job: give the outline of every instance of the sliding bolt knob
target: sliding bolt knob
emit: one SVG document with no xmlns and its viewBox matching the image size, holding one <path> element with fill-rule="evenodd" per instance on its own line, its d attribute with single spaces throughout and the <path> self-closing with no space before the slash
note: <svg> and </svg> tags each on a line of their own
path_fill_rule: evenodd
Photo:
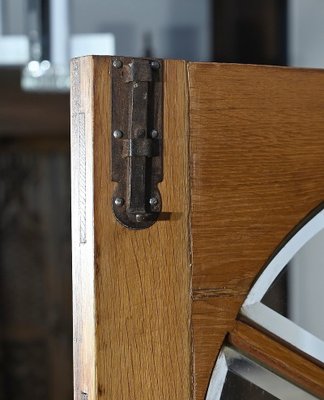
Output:
<svg viewBox="0 0 324 400">
<path fill-rule="evenodd" d="M 155 139 L 156 138 L 158 137 L 158 131 L 154 129 L 154 130 L 151 131 L 151 138 Z"/>
</svg>

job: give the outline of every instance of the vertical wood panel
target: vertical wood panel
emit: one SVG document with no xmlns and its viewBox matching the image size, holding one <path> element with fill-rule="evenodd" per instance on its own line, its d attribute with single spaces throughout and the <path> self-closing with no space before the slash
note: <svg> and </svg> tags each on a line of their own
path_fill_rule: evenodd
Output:
<svg viewBox="0 0 324 400">
<path fill-rule="evenodd" d="M 234 319 L 253 282 L 269 258 L 288 234 L 308 213 L 322 202 L 324 197 L 324 72 L 319 70 L 307 70 L 286 68 L 208 63 L 190 63 L 189 68 L 191 165 L 192 189 L 193 293 L 194 298 L 193 315 L 197 400 L 203 400 L 211 371 L 224 337 L 232 328 Z"/>
<path fill-rule="evenodd" d="M 242 298 L 233 294 L 221 293 L 217 296 L 198 299 L 194 299 L 192 307 L 193 340 L 194 342 L 195 382 L 195 387 L 196 399 L 203 400 L 207 389 L 210 378 L 219 350 L 223 343 L 227 333 L 231 331 L 235 324 L 237 310 L 242 300 Z"/>
<path fill-rule="evenodd" d="M 110 169 L 111 107 L 109 70 L 111 66 L 111 61 L 107 56 L 81 59 L 91 71 L 81 70 L 81 104 L 88 98 L 90 113 L 85 112 L 85 123 L 87 135 L 92 136 L 85 143 L 94 149 L 87 149 L 87 170 L 93 179 L 93 190 L 87 179 L 87 209 L 93 206 L 94 244 L 92 248 L 92 228 L 88 229 L 86 243 L 80 246 L 88 246 L 88 263 L 84 267 L 84 276 L 89 281 L 75 279 L 75 330 L 82 329 L 77 324 L 91 323 L 87 334 L 92 348 L 87 350 L 83 341 L 75 345 L 75 363 L 81 360 L 80 372 L 76 364 L 76 397 L 83 390 L 88 393 L 89 399 L 167 399 L 188 400 L 191 395 L 191 333 L 190 326 L 191 304 L 190 291 L 191 273 L 189 257 L 189 237 L 188 226 L 189 220 L 187 108 L 187 91 L 186 66 L 184 62 L 165 62 L 164 109 L 164 179 L 160 186 L 163 203 L 163 210 L 169 218 L 159 221 L 151 228 L 140 231 L 132 231 L 123 227 L 116 221 L 111 209 L 111 201 L 114 185 L 111 181 Z M 81 298 L 89 306 L 79 315 Z M 86 366 L 87 354 L 93 351 L 92 365 Z M 74 270 L 78 269 L 83 260 L 74 258 Z M 74 240 L 73 249 L 76 258 L 80 245 Z M 86 226 L 92 223 L 91 213 L 87 212 Z M 80 194 L 80 188 L 73 186 L 73 191 Z M 91 384 L 88 383 L 87 371 L 89 367 Z M 91 296 L 89 305 L 83 296 Z M 84 294 L 77 295 L 85 285 Z M 80 208 L 79 201 L 73 206 Z M 78 226 L 75 218 L 74 229 Z M 88 133 L 88 124 L 92 125 Z"/>
<path fill-rule="evenodd" d="M 81 58 L 73 60 L 71 67 L 72 84 L 71 89 L 71 168 L 72 191 L 71 195 L 72 221 L 72 263 L 73 295 L 73 328 L 74 362 L 74 400 L 96 400 L 96 364 L 97 360 L 95 348 L 96 343 L 95 336 L 95 290 L 93 210 L 93 105 L 93 58 Z"/>
</svg>

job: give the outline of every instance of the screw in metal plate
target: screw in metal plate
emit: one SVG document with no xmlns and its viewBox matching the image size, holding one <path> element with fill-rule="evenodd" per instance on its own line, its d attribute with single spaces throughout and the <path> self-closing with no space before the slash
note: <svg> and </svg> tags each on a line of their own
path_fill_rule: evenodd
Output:
<svg viewBox="0 0 324 400">
<path fill-rule="evenodd" d="M 149 202 L 151 206 L 156 206 L 158 203 L 158 199 L 155 197 L 151 197 L 153 198 L 150 198 Z"/>
<path fill-rule="evenodd" d="M 137 214 L 136 217 L 135 216 L 137 222 L 140 222 L 144 221 L 145 218 L 144 215 L 140 214 Z"/>
<path fill-rule="evenodd" d="M 153 139 L 158 137 L 158 131 L 154 129 L 154 130 L 151 131 L 151 138 L 153 138 Z"/>
<path fill-rule="evenodd" d="M 119 69 L 123 66 L 123 64 L 121 60 L 115 59 L 113 62 L 113 67 Z"/>
<path fill-rule="evenodd" d="M 114 202 L 116 206 L 120 207 L 123 206 L 124 203 L 124 199 L 119 197 L 118 197 L 116 198 L 115 198 Z"/>
<path fill-rule="evenodd" d="M 113 133 L 114 138 L 119 139 L 123 137 L 123 132 L 119 130 L 115 130 Z"/>
<path fill-rule="evenodd" d="M 152 69 L 154 70 L 158 70 L 160 68 L 160 64 L 159 61 L 155 60 L 152 60 L 150 64 Z"/>
</svg>

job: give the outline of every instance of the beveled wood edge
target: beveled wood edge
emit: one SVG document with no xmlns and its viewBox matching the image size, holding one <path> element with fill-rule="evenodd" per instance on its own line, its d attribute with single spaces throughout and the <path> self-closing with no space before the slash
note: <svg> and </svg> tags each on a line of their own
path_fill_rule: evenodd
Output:
<svg viewBox="0 0 324 400">
<path fill-rule="evenodd" d="M 254 328 L 240 321 L 237 321 L 233 330 L 228 335 L 228 342 L 233 346 L 244 354 L 250 357 L 264 366 L 300 387 L 308 391 L 321 399 L 324 399 L 324 389 L 323 385 L 324 379 L 324 369 L 297 353 L 293 351 L 276 340 Z"/>
<path fill-rule="evenodd" d="M 94 63 L 92 57 L 84 57 L 71 60 L 71 66 L 71 180 L 72 256 L 73 308 L 73 349 L 74 399 L 79 400 L 81 396 L 87 396 L 87 400 L 95 400 L 96 374 L 96 356 L 95 339 L 96 323 L 95 319 L 94 252 L 93 203 L 93 149 L 92 145 L 93 139 L 93 129 L 92 116 L 94 89 L 92 84 Z M 84 228 L 87 233 L 85 238 L 81 241 L 81 220 L 84 216 Z M 84 143 L 81 150 L 80 142 Z M 81 172 L 81 163 L 84 167 Z"/>
</svg>

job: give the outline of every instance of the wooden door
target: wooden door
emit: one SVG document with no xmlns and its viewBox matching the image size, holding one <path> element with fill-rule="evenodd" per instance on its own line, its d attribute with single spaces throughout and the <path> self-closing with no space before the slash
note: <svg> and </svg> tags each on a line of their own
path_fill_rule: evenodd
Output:
<svg viewBox="0 0 324 400">
<path fill-rule="evenodd" d="M 290 247 L 298 251 L 297 239 L 313 229 L 312 216 L 321 224 L 324 193 L 324 71 L 212 63 L 194 63 L 166 60 L 152 65 L 162 89 L 163 128 L 158 134 L 158 140 L 163 139 L 163 181 L 158 184 L 163 206 L 158 220 L 146 229 L 129 229 L 118 222 L 114 214 L 116 182 L 112 181 L 112 163 L 114 140 L 124 140 L 115 131 L 113 109 L 128 110 L 129 105 L 117 98 L 124 89 L 115 90 L 113 79 L 117 69 L 125 84 L 138 84 L 127 77 L 132 59 L 102 57 L 84 57 L 72 61 L 72 231 L 73 253 L 75 399 L 198 399 L 216 399 L 215 385 L 218 381 L 217 361 L 234 351 L 284 381 L 317 398 L 324 398 L 324 372 L 321 357 L 306 352 L 282 335 L 254 319 L 244 308 L 251 289 L 257 291 L 258 278 L 262 271 L 272 271 L 275 259 L 287 260 Z M 273 273 L 269 285 L 278 276 Z"/>
</svg>

